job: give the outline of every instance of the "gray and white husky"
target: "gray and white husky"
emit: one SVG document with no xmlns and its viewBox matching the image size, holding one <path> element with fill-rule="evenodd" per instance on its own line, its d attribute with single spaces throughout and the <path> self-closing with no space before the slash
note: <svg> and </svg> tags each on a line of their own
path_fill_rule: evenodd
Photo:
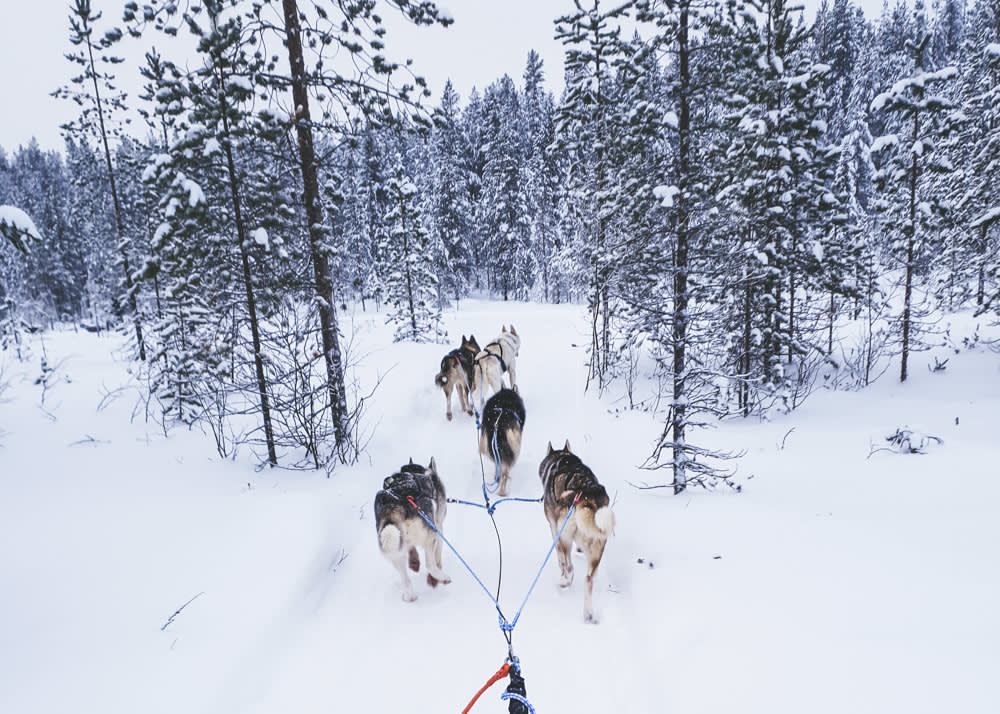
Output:
<svg viewBox="0 0 1000 714">
<path fill-rule="evenodd" d="M 442 540 L 410 503 L 410 498 L 440 531 L 446 514 L 446 496 L 444 486 L 437 473 L 435 461 L 432 457 L 427 468 L 413 463 L 412 459 L 396 473 L 384 479 L 382 490 L 377 492 L 374 503 L 376 526 L 381 553 L 394 565 L 401 577 L 404 601 L 411 602 L 416 599 L 407 571 L 407 566 L 415 572 L 419 572 L 420 562 L 417 547 L 423 548 L 428 584 L 434 588 L 440 583 L 448 584 L 452 581 L 442 569 Z"/>
</svg>

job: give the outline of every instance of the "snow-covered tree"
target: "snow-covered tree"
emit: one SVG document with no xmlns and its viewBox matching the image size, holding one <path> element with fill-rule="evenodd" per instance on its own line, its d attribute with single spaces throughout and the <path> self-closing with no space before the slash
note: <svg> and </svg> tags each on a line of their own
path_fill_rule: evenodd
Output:
<svg viewBox="0 0 1000 714">
<path fill-rule="evenodd" d="M 405 170 L 402 158 L 397 155 L 394 169 L 386 185 L 387 202 L 390 210 L 386 218 L 389 229 L 381 249 L 384 254 L 387 272 L 386 279 L 386 301 L 391 311 L 386 323 L 395 325 L 394 341 L 441 341 L 445 336 L 441 323 L 441 310 L 438 292 L 439 288 L 435 265 L 441 246 L 433 241 L 423 224 L 417 187 Z"/>
</svg>

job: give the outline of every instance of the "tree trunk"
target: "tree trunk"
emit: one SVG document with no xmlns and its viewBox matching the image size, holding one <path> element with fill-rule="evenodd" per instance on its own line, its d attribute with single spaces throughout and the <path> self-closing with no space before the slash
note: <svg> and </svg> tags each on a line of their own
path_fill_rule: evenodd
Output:
<svg viewBox="0 0 1000 714">
<path fill-rule="evenodd" d="M 122 260 L 129 305 L 132 311 L 135 332 L 141 361 L 146 361 L 146 353 L 142 330 L 127 251 L 121 208 L 116 186 L 115 175 L 111 157 L 103 115 L 102 103 L 96 73 L 91 43 L 89 36 L 86 40 L 90 69 L 91 78 L 93 82 L 95 102 L 98 116 L 100 133 L 103 146 L 115 214 L 118 239 L 118 250 Z"/>
<path fill-rule="evenodd" d="M 907 229 L 907 237 L 902 338 L 901 366 L 900 381 L 905 382 L 907 378 L 908 357 L 910 348 L 911 310 L 914 253 L 916 234 L 916 190 L 918 178 L 918 158 L 915 152 L 911 159 L 909 195 L 909 225 Z M 911 146 L 915 144 L 918 138 L 919 126 L 919 114 L 915 113 L 913 121 L 913 133 Z"/>
<path fill-rule="evenodd" d="M 686 357 L 689 294 L 688 286 L 689 213 L 687 205 L 690 167 L 690 110 L 689 93 L 690 77 L 688 35 L 689 0 L 682 0 L 680 5 L 678 45 L 679 97 L 677 177 L 678 181 L 674 278 L 673 345 L 673 401 L 671 410 L 672 418 L 673 464 L 673 488 L 675 495 L 684 492 L 687 484 L 686 466 L 688 457 L 686 446 L 687 382 Z"/>
<path fill-rule="evenodd" d="M 273 466 L 277 465 L 276 450 L 263 359 L 258 316 L 247 244 L 248 237 L 245 223 L 242 214 L 240 195 L 240 188 L 233 155 L 231 130 L 228 117 L 229 108 L 225 99 L 225 76 L 223 68 L 219 65 L 218 70 L 219 90 L 223 105 L 222 118 L 224 137 L 223 145 L 226 158 L 233 217 L 237 232 L 237 238 L 242 268 L 251 333 L 255 373 L 269 463 Z M 212 18 L 213 27 L 216 28 L 216 17 L 213 13 Z"/>
<path fill-rule="evenodd" d="M 323 238 L 322 206 L 320 201 L 303 56 L 299 18 L 296 0 L 282 0 L 294 106 L 306 211 L 309 224 L 310 247 L 326 368 L 327 382 L 336 447 L 342 463 L 350 457 L 350 429 L 336 312 L 332 299 L 333 287 L 328 251 Z"/>
</svg>

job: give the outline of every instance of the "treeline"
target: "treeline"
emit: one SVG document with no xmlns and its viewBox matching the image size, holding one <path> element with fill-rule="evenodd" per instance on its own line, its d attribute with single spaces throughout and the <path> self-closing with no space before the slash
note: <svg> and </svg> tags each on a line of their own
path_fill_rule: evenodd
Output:
<svg viewBox="0 0 1000 714">
<path fill-rule="evenodd" d="M 25 258 L 3 249 L 2 288 L 19 310 L 56 317 L 129 323 L 138 346 L 148 341 L 151 385 L 169 418 L 212 420 L 223 432 L 231 414 L 252 411 L 265 442 L 306 449 L 316 465 L 325 434 L 266 425 L 274 403 L 282 423 L 324 423 L 323 402 L 339 403 L 342 440 L 357 426 L 336 370 L 315 369 L 307 355 L 330 355 L 330 309 L 349 301 L 371 302 L 395 324 L 397 339 L 440 340 L 442 308 L 471 294 L 552 301 L 586 301 L 592 320 L 588 385 L 631 384 L 642 352 L 654 357 L 670 410 L 652 463 L 672 467 L 674 487 L 718 477 L 711 454 L 690 443 L 689 428 L 714 415 L 796 407 L 823 372 L 852 387 L 867 384 L 898 353 L 904 380 L 911 352 L 925 345 L 931 313 L 971 306 L 983 312 L 1000 307 L 1000 6 L 988 0 L 899 3 L 872 22 L 846 0 L 825 1 L 811 28 L 786 0 L 570 2 L 553 29 L 566 46 L 564 88 L 558 97 L 545 90 L 545 66 L 534 52 L 518 80 L 503 76 L 463 99 L 450 87 L 429 107 L 425 82 L 385 53 L 392 40 L 372 6 L 288 11 L 295 3 L 214 2 L 126 7 L 124 24 L 97 39 L 79 0 L 74 31 L 98 53 L 110 54 L 121 35 L 160 32 L 141 72 L 147 87 L 135 106 L 149 123 L 144 137 L 119 135 L 102 161 L 100 116 L 114 126 L 113 85 L 105 64 L 79 61 L 85 81 L 67 91 L 87 107 L 61 158 L 29 146 L 0 162 L 0 200 L 28 210 L 46 239 Z M 289 19 L 298 17 L 305 49 L 299 89 L 315 103 L 314 116 L 303 117 L 287 55 Z M 200 64 L 177 65 L 169 60 L 175 34 L 188 32 L 197 39 Z M 420 24 L 451 21 L 426 3 L 402 5 L 404 14 Z M 313 394 L 315 413 L 287 416 L 302 394 Z M 856 324 L 859 338 L 850 345 L 837 344 L 838 325 Z M 302 129 L 308 129 L 316 158 L 303 161 Z M 118 223 L 107 183 L 117 173 Z"/>
</svg>

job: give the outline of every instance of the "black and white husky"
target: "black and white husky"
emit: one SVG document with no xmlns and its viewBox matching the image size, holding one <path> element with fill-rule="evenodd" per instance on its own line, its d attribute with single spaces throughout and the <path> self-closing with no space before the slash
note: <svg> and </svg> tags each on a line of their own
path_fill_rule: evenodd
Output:
<svg viewBox="0 0 1000 714">
<path fill-rule="evenodd" d="M 442 571 L 442 540 L 410 503 L 410 498 L 440 531 L 446 514 L 446 496 L 444 486 L 437 473 L 435 461 L 431 458 L 428 468 L 413 463 L 412 459 L 396 473 L 384 479 L 383 487 L 375 496 L 374 507 L 377 531 L 381 552 L 395 566 L 401 577 L 404 601 L 411 602 L 416 599 L 407 571 L 407 566 L 415 572 L 419 572 L 420 562 L 417 547 L 423 548 L 428 584 L 434 588 L 439 583 L 449 584 L 452 580 Z"/>
<path fill-rule="evenodd" d="M 510 469 L 519 457 L 525 416 L 524 404 L 518 393 L 510 389 L 501 389 L 487 401 L 484 408 L 480 433 L 480 452 L 500 467 L 500 479 L 499 496 L 506 496 L 509 489 L 508 485 Z"/>
</svg>

